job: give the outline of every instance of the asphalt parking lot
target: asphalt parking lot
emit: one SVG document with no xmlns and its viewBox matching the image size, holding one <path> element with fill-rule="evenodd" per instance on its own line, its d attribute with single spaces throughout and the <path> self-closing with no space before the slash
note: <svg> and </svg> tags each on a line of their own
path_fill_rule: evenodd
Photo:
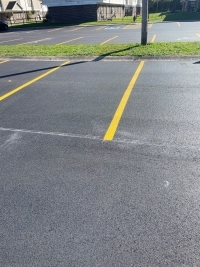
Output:
<svg viewBox="0 0 200 267">
<path fill-rule="evenodd" d="M 141 43 L 141 24 L 137 23 L 136 24 L 122 25 L 89 26 L 74 26 L 68 27 L 46 28 L 35 29 L 19 30 L 13 30 L 10 28 L 9 32 L 0 32 L 0 45 L 11 45 L 34 44 L 51 44 L 55 45 L 68 44 L 92 44 L 123 43 Z M 148 24 L 148 42 L 174 42 L 178 41 L 181 42 L 200 41 L 200 22 L 194 22 L 173 22 L 151 23 Z"/>
<path fill-rule="evenodd" d="M 200 221 L 199 208 L 200 169 L 199 165 L 200 127 L 199 60 L 191 58 L 187 60 L 133 61 L 88 60 L 74 61 L 0 60 L 0 156 L 2 224 L 1 229 L 2 251 L 0 265 L 6 267 L 36 267 L 65 266 L 92 267 L 117 266 L 152 267 L 190 267 L 198 266 L 200 257 L 199 234 Z"/>
</svg>

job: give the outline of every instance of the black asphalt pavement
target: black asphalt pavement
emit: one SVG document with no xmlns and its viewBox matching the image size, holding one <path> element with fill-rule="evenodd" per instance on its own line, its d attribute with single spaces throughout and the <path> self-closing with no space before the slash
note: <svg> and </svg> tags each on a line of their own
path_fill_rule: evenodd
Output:
<svg viewBox="0 0 200 267">
<path fill-rule="evenodd" d="M 121 43 L 141 43 L 141 23 L 130 24 L 87 26 L 56 27 L 48 28 L 43 27 L 36 29 L 15 29 L 10 28 L 9 32 L 0 32 L 0 45 L 10 45 L 33 44 L 53 44 L 57 45 L 62 44 L 88 44 Z M 148 42 L 187 42 L 200 41 L 200 21 L 194 21 L 192 22 L 172 22 L 148 23 Z"/>
<path fill-rule="evenodd" d="M 64 61 L 56 61 L 0 60 L 0 169 L 1 243 L 0 266 L 5 267 L 161 267 L 198 267 L 200 258 L 200 192 L 200 113 L 199 74 L 200 62 L 196 60 L 144 60 L 143 65 L 138 61 L 85 60 L 77 61 L 66 60 L 65 64 L 61 66 Z M 120 123 L 110 129 L 116 133 L 111 141 L 104 140 L 105 134 L 116 113 Z M 121 106 L 125 101 L 124 93 L 128 90 L 132 90 L 123 111 Z"/>
</svg>

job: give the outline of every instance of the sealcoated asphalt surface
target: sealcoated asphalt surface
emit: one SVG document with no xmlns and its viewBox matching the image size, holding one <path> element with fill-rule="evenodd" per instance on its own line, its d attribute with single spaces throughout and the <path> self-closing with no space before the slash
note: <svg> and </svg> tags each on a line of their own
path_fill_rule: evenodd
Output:
<svg viewBox="0 0 200 267">
<path fill-rule="evenodd" d="M 33 44 L 51 44 L 55 45 L 66 44 L 97 44 L 132 43 L 141 43 L 141 24 L 139 23 L 131 24 L 121 25 L 83 26 L 60 27 L 27 29 L 15 29 L 10 28 L 8 32 L 0 32 L 0 45 L 10 45 Z M 148 42 L 191 42 L 200 40 L 200 21 L 194 21 L 192 22 L 176 22 L 148 23 Z"/>
<path fill-rule="evenodd" d="M 200 104 L 199 57 L 186 59 L 150 60 L 144 59 L 140 61 L 122 58 L 112 60 L 108 58 L 40 60 L 0 59 L 0 176 L 1 230 L 1 249 L 0 266 L 5 267 L 154 267 L 199 267 L 200 251 L 200 212 Z"/>
</svg>

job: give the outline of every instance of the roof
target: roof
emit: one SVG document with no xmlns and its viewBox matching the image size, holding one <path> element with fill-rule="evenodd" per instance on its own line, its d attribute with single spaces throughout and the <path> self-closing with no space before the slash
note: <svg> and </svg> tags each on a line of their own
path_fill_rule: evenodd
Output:
<svg viewBox="0 0 200 267">
<path fill-rule="evenodd" d="M 6 9 L 11 9 L 9 10 L 13 9 L 16 3 L 16 1 L 10 1 L 7 6 Z"/>
<path fill-rule="evenodd" d="M 6 9 L 7 10 L 14 10 L 18 11 L 19 10 L 23 10 L 23 9 L 20 4 L 16 1 L 10 1 L 7 6 Z"/>
</svg>

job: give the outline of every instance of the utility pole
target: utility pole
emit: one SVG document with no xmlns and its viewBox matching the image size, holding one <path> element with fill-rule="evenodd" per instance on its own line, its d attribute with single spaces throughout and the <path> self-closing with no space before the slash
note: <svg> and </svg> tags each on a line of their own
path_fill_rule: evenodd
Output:
<svg viewBox="0 0 200 267">
<path fill-rule="evenodd" d="M 148 0 L 142 0 L 142 21 L 141 36 L 141 43 L 142 45 L 146 45 L 147 43 L 147 31 L 148 15 Z"/>
</svg>

